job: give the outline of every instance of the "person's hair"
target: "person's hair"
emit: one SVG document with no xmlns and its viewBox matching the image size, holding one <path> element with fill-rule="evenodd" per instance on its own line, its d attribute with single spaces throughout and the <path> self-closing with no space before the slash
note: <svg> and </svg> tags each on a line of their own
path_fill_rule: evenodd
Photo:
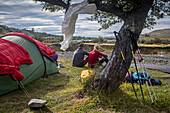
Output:
<svg viewBox="0 0 170 113">
<path fill-rule="evenodd" d="M 95 45 L 93 49 L 93 51 L 99 51 L 100 47 L 99 45 Z"/>
<path fill-rule="evenodd" d="M 84 45 L 85 44 L 81 43 L 77 46 L 80 47 L 84 47 Z"/>
</svg>

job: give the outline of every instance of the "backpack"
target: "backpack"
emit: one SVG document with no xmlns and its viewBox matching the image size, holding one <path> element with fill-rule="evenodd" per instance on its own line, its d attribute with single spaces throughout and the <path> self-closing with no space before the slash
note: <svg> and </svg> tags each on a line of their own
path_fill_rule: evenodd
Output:
<svg viewBox="0 0 170 113">
<path fill-rule="evenodd" d="M 151 77 L 150 80 L 152 85 L 161 85 L 162 83 L 160 79 L 155 80 L 154 77 Z"/>
</svg>

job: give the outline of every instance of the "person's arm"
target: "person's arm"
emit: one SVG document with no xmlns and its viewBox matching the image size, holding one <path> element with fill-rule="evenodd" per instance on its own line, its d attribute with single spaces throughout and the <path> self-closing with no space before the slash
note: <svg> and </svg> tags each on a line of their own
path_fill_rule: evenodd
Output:
<svg viewBox="0 0 170 113">
<path fill-rule="evenodd" d="M 99 53 L 100 58 L 101 56 L 106 57 L 107 57 L 109 56 L 100 52 Z"/>
<path fill-rule="evenodd" d="M 85 51 L 84 50 L 84 55 L 88 55 L 89 57 L 89 53 Z"/>
</svg>

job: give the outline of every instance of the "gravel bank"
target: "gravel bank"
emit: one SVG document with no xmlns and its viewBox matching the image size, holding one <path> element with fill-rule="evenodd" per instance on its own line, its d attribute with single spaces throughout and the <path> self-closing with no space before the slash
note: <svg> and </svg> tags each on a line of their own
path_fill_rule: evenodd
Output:
<svg viewBox="0 0 170 113">
<path fill-rule="evenodd" d="M 170 55 L 142 55 L 143 58 L 146 63 L 153 64 L 166 65 L 170 65 Z M 72 59 L 73 53 L 74 52 L 57 52 L 58 56 L 59 54 L 59 59 L 69 60 Z M 109 52 L 104 53 L 107 54 L 110 58 L 111 54 L 110 52 Z M 136 57 L 135 55 L 136 59 L 138 59 L 137 54 Z"/>
</svg>

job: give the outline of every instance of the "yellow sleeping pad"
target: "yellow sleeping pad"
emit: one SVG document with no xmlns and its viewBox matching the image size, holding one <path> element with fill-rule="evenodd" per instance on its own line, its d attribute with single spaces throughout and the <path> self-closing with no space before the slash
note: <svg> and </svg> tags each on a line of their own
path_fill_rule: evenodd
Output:
<svg viewBox="0 0 170 113">
<path fill-rule="evenodd" d="M 87 82 L 85 81 L 89 80 L 90 76 L 94 74 L 94 70 L 84 70 L 80 72 L 81 78 L 82 83 Z"/>
</svg>

